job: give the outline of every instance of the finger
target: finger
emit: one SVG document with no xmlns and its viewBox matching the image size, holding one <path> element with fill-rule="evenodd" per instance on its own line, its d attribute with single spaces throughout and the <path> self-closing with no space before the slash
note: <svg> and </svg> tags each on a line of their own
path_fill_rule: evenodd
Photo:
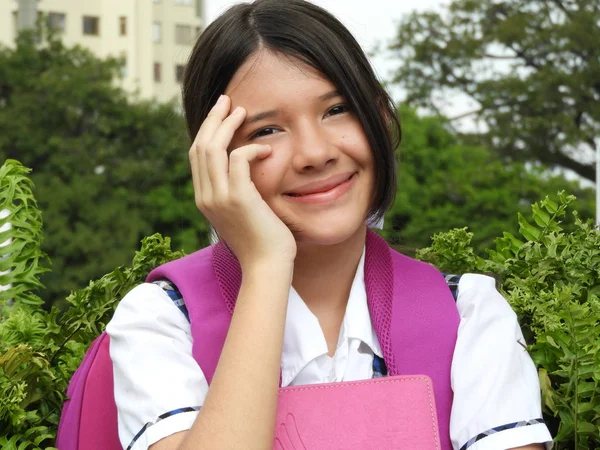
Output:
<svg viewBox="0 0 600 450">
<path fill-rule="evenodd" d="M 236 131 L 243 123 L 246 117 L 246 110 L 242 107 L 236 107 L 231 114 L 224 119 L 215 131 L 211 140 L 211 146 L 213 145 L 223 148 L 229 148 L 231 142 Z"/>
<path fill-rule="evenodd" d="M 195 145 L 192 145 L 189 152 L 189 159 L 192 175 L 193 185 L 194 189 L 195 201 L 197 207 L 202 208 L 202 190 L 201 186 L 199 168 L 198 161 L 198 157 Z"/>
<path fill-rule="evenodd" d="M 221 95 L 215 104 L 211 109 L 199 129 L 194 141 L 200 143 L 201 147 L 207 145 L 212 139 L 215 132 L 223 121 L 229 114 L 231 103 L 230 98 L 226 95 Z"/>
<path fill-rule="evenodd" d="M 216 194 L 222 194 L 227 192 L 229 165 L 227 151 L 230 145 L 236 131 L 245 119 L 246 113 L 243 108 L 238 107 L 223 121 L 215 132 L 211 141 L 206 150 L 206 162 L 208 175 Z"/>
<path fill-rule="evenodd" d="M 212 196 L 210 180 L 206 166 L 205 149 L 215 131 L 222 122 L 227 117 L 230 106 L 230 100 L 228 96 L 222 95 L 215 104 L 202 124 L 194 140 L 190 149 L 189 156 L 192 173 L 196 203 L 198 207 L 202 207 L 203 198 L 207 200 L 208 196 Z"/>
<path fill-rule="evenodd" d="M 190 149 L 190 163 L 192 171 L 192 176 L 195 181 L 194 187 L 195 191 L 196 203 L 199 208 L 203 208 L 202 204 L 211 203 L 213 198 L 213 188 L 208 173 L 205 148 L 197 142 L 193 143 Z"/>
<path fill-rule="evenodd" d="M 233 150 L 229 156 L 229 190 L 238 193 L 243 193 L 248 190 L 248 185 L 252 183 L 250 173 L 250 163 L 255 160 L 263 159 L 269 156 L 273 152 L 270 145 L 252 144 Z"/>
</svg>

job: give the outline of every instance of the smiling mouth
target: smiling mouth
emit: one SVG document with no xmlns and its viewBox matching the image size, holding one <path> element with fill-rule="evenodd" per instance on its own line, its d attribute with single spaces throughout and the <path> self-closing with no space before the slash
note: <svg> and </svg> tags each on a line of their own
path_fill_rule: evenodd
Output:
<svg viewBox="0 0 600 450">
<path fill-rule="evenodd" d="M 314 191 L 300 194 L 298 193 L 286 193 L 285 195 L 290 197 L 297 198 L 307 197 L 311 196 L 325 193 L 333 190 L 349 182 L 356 174 L 354 173 L 350 175 L 350 176 L 339 183 L 332 186 L 325 187 Z"/>
</svg>

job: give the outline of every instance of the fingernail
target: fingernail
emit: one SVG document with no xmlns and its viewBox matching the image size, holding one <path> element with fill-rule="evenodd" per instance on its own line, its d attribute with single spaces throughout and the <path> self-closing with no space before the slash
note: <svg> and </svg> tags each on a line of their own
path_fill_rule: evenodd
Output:
<svg viewBox="0 0 600 450">
<path fill-rule="evenodd" d="M 225 100 L 225 96 L 224 95 L 220 95 L 220 96 L 217 101 L 216 104 L 217 105 L 221 105 L 223 104 Z"/>
<path fill-rule="evenodd" d="M 242 108 L 238 106 L 239 107 L 236 107 L 232 113 L 232 115 L 234 114 L 236 115 L 241 113 L 242 112 Z"/>
</svg>

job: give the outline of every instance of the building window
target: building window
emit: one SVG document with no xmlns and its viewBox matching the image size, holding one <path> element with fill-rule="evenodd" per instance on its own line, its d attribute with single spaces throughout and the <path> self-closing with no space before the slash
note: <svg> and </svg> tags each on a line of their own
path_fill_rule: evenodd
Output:
<svg viewBox="0 0 600 450">
<path fill-rule="evenodd" d="M 119 17 L 119 30 L 120 36 L 126 36 L 127 34 L 127 17 L 123 16 Z"/>
<path fill-rule="evenodd" d="M 158 83 L 159 81 L 160 83 L 162 78 L 161 75 L 161 63 L 155 61 L 153 69 L 154 75 L 154 81 Z"/>
<path fill-rule="evenodd" d="M 14 24 L 15 36 L 16 37 L 19 31 L 27 29 L 37 29 L 37 22 L 44 19 L 44 13 L 30 9 L 29 6 L 21 10 L 21 15 L 18 9 L 13 12 L 13 20 Z M 39 43 L 40 39 L 39 33 L 36 33 L 36 42 Z"/>
<path fill-rule="evenodd" d="M 100 20 L 99 17 L 91 16 L 83 16 L 83 35 L 92 35 L 96 36 L 99 35 L 99 24 Z"/>
<path fill-rule="evenodd" d="M 161 37 L 162 33 L 161 28 L 161 23 L 159 22 L 154 22 L 152 26 L 152 39 L 154 43 L 160 43 L 161 41 Z"/>
<path fill-rule="evenodd" d="M 191 43 L 192 39 L 192 27 L 188 25 L 175 25 L 175 40 L 176 44 L 187 45 Z"/>
<path fill-rule="evenodd" d="M 159 3 L 162 1 L 160 0 L 153 0 L 153 3 Z"/>
<path fill-rule="evenodd" d="M 185 68 L 185 66 L 183 65 L 176 65 L 175 70 L 175 74 L 176 80 L 179 84 L 180 83 L 184 80 L 183 79 Z"/>
<path fill-rule="evenodd" d="M 175 4 L 178 5 L 190 5 L 192 4 L 192 0 L 175 0 Z"/>
<path fill-rule="evenodd" d="M 47 17 L 48 28 L 60 32 L 64 32 L 66 27 L 66 16 L 64 13 L 60 13 L 50 12 Z"/>
</svg>

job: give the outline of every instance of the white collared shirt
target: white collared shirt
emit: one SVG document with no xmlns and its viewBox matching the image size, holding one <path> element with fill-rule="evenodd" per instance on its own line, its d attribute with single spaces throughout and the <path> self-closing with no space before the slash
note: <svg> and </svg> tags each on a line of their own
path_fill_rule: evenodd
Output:
<svg viewBox="0 0 600 450">
<path fill-rule="evenodd" d="M 451 372 L 454 397 L 450 425 L 450 433 L 454 450 L 498 450 L 544 442 L 551 449 L 551 437 L 546 426 L 535 421 L 542 417 L 539 383 L 534 363 L 519 342 L 525 342 L 513 311 L 496 289 L 492 278 L 480 275 L 466 274 L 461 277 L 457 306 L 461 318 Z M 143 284 L 130 291 L 120 303 L 107 329 L 111 339 L 110 352 L 114 368 L 115 395 L 118 411 L 119 435 L 124 448 L 143 450 L 164 437 L 191 427 L 208 392 L 208 383 L 192 355 L 192 341 L 190 324 L 166 293 L 156 284 Z M 368 379 L 373 376 L 373 354 L 382 357 L 381 349 L 370 319 L 364 282 L 364 256 L 363 252 L 351 289 L 334 357 L 328 356 L 327 344 L 318 320 L 292 287 L 290 291 L 284 336 L 282 359 L 282 386 Z M 494 429 L 510 424 L 511 428 L 499 432 Z"/>
</svg>

